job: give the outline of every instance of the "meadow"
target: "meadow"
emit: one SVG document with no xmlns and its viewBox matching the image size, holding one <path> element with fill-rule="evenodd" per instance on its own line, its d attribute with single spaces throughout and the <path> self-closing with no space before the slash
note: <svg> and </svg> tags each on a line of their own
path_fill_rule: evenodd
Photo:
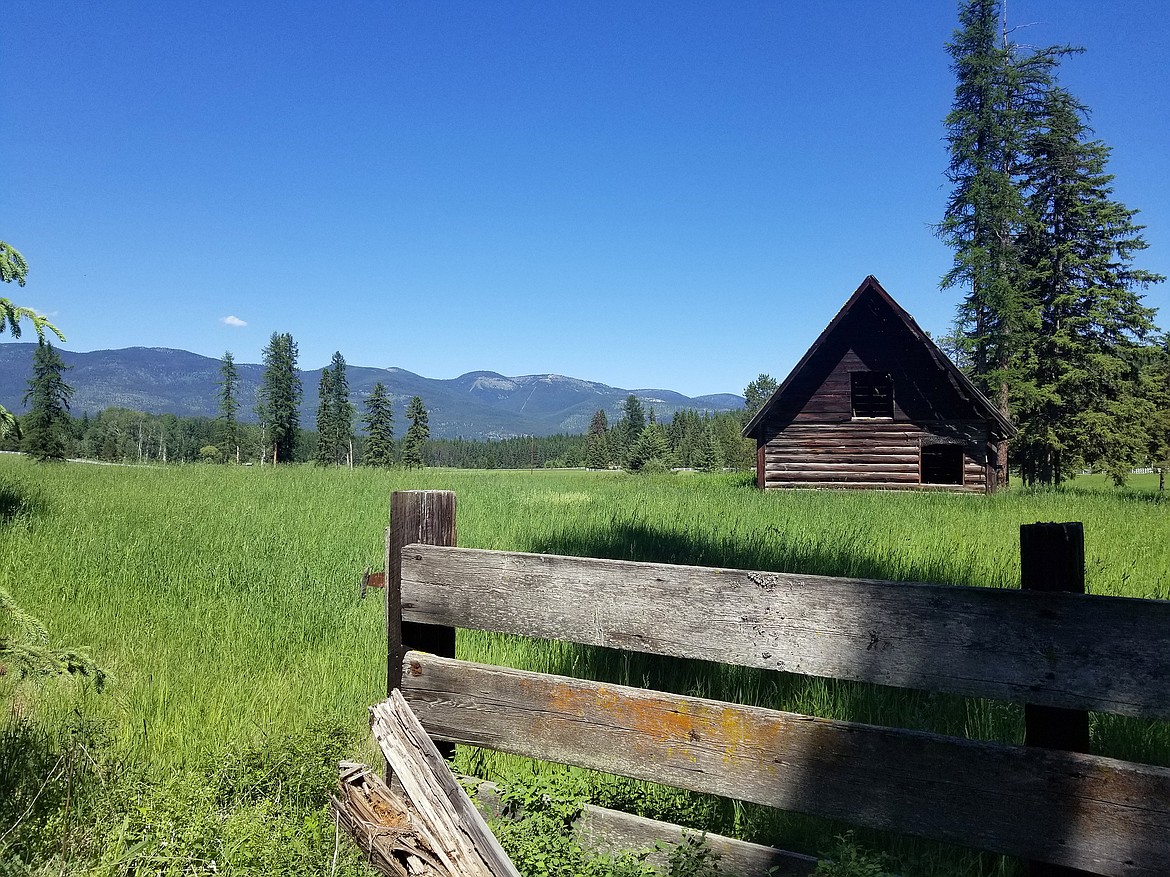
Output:
<svg viewBox="0 0 1170 877">
<path fill-rule="evenodd" d="M 1077 520 L 1085 523 L 1088 588 L 1093 593 L 1170 599 L 1170 547 L 1166 501 L 1153 490 L 1156 476 L 1142 476 L 1122 492 L 1090 481 L 1057 491 L 1010 491 L 993 496 L 807 491 L 761 495 L 743 474 L 632 476 L 617 472 L 420 470 L 388 472 L 358 469 L 35 465 L 17 456 L 0 457 L 0 586 L 47 625 L 55 643 L 85 649 L 110 675 L 103 691 L 84 684 L 0 682 L 9 722 L 42 729 L 100 728 L 103 759 L 91 758 L 96 783 L 152 811 L 140 817 L 127 805 L 101 836 L 53 854 L 73 873 L 131 873 L 135 846 L 158 834 L 166 788 L 180 801 L 201 790 L 170 785 L 228 763 L 242 777 L 249 807 L 273 806 L 272 777 L 281 774 L 264 753 L 280 752 L 284 771 L 299 758 L 316 763 L 313 782 L 325 783 L 338 751 L 373 758 L 366 736 L 366 708 L 385 693 L 383 611 L 380 592 L 359 602 L 357 584 L 364 567 L 380 568 L 391 490 L 441 487 L 458 493 L 458 544 L 465 546 L 999 587 L 1018 585 L 1018 526 L 1036 521 Z M 932 729 L 991 739 L 1019 740 L 1023 725 L 1018 707 L 709 665 L 692 664 L 462 632 L 459 656 L 758 703 L 831 717 Z M 557 777 L 584 784 L 597 802 L 816 853 L 844 828 L 605 777 L 460 749 L 459 767 L 490 779 Z M 1012 863 L 860 832 L 861 842 L 891 850 L 902 873 L 1014 873 Z M 1093 717 L 1094 752 L 1170 765 L 1170 728 L 1160 723 Z M 333 828 L 301 814 L 285 845 L 303 850 L 305 874 L 326 870 Z M 158 873 L 197 873 L 211 853 L 166 859 L 159 842 L 146 845 Z M 248 843 L 263 845 L 253 825 L 211 871 L 250 873 Z M 196 821 L 178 806 L 167 825 Z M 297 743 L 317 737 L 330 743 L 322 749 Z"/>
</svg>

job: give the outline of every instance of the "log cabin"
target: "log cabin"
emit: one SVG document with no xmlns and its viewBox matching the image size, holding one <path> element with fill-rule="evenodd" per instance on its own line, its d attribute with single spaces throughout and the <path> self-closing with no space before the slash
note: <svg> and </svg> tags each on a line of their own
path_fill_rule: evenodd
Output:
<svg viewBox="0 0 1170 877">
<path fill-rule="evenodd" d="M 997 488 L 997 446 L 1015 435 L 1015 428 L 930 339 L 871 275 L 860 285 L 778 388 L 746 425 L 742 433 L 757 443 L 757 484 L 761 489 L 830 487 L 847 488 L 918 489 L 992 493 Z"/>
</svg>

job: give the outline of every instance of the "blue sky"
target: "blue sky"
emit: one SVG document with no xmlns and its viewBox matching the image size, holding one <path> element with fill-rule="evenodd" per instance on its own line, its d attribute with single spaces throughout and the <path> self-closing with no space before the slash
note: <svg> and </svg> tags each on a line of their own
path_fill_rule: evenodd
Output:
<svg viewBox="0 0 1170 877">
<path fill-rule="evenodd" d="M 943 126 L 954 88 L 944 47 L 956 24 L 956 4 L 943 0 L 786 3 L 576 2 L 148 3 L 6 0 L 0 50 L 6 125 L 0 139 L 0 237 L 20 249 L 31 265 L 27 288 L 4 292 L 53 316 L 76 351 L 133 346 L 173 347 L 255 363 L 272 331 L 293 333 L 303 369 L 321 367 L 339 349 L 351 365 L 403 368 L 438 379 L 481 368 L 508 374 L 560 373 L 626 388 L 668 388 L 687 393 L 739 392 L 760 371 L 783 377 L 861 280 L 871 272 L 927 330 L 946 331 L 959 293 L 937 289 L 951 255 L 931 234 L 948 196 Z M 1008 13 L 1026 43 L 1077 43 L 1088 51 L 1065 62 L 1062 79 L 1091 109 L 1095 133 L 1113 148 L 1116 197 L 1140 211 L 1150 245 L 1137 264 L 1170 275 L 1170 22 L 1160 1 L 1011 0 Z M 1170 326 L 1170 295 L 1165 284 L 1146 296 Z"/>
</svg>

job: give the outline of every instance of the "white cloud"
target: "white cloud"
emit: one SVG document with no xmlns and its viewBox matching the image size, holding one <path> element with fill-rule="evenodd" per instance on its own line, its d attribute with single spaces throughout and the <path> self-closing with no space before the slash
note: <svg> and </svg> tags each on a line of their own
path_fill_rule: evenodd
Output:
<svg viewBox="0 0 1170 877">
<path fill-rule="evenodd" d="M 247 322 L 233 315 L 229 315 L 220 319 L 220 322 L 233 327 L 244 327 L 248 325 Z"/>
</svg>

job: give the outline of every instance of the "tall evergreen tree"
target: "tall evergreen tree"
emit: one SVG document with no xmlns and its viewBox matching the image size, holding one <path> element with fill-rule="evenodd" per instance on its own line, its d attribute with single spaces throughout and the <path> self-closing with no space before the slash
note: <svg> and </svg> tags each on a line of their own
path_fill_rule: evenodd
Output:
<svg viewBox="0 0 1170 877">
<path fill-rule="evenodd" d="M 394 463 L 393 412 L 391 401 L 386 388 L 383 383 L 377 382 L 365 402 L 366 412 L 363 419 L 368 435 L 366 440 L 363 461 L 367 465 L 378 467 L 389 467 Z"/>
<path fill-rule="evenodd" d="M 352 466 L 353 439 L 355 408 L 350 399 L 346 362 L 340 351 L 336 351 L 331 358 L 332 386 L 330 397 L 331 440 L 335 463 Z"/>
<path fill-rule="evenodd" d="M 413 396 L 409 403 L 406 412 L 407 418 L 410 422 L 402 443 L 402 464 L 408 467 L 420 467 L 424 465 L 423 449 L 429 438 L 429 416 L 420 396 Z"/>
<path fill-rule="evenodd" d="M 941 284 L 967 290 L 958 314 L 963 336 L 952 345 L 976 382 L 1021 429 L 1014 445 L 1023 476 L 1030 483 L 1060 483 L 1076 466 L 1096 462 L 1121 479 L 1149 445 L 1143 429 L 1152 419 L 1148 397 L 1142 389 L 1140 342 L 1153 328 L 1153 312 L 1142 305 L 1137 291 L 1163 278 L 1132 266 L 1133 254 L 1146 247 L 1132 211 L 1113 199 L 1107 172 L 1108 146 L 1087 136 L 1083 108 L 1056 80 L 1057 63 L 1074 48 L 1023 49 L 1008 42 L 1006 24 L 1000 34 L 1001 0 L 965 0 L 960 5 L 960 27 L 949 47 L 957 80 L 954 106 L 946 121 L 951 154 L 948 178 L 954 187 L 938 234 L 955 250 L 954 264 Z M 1006 480 L 1006 445 L 1001 445 L 996 474 Z"/>
<path fill-rule="evenodd" d="M 703 431 L 702 441 L 699 451 L 698 463 L 697 467 L 703 471 L 716 471 L 724 467 L 723 451 L 712 423 L 708 420 Z"/>
<path fill-rule="evenodd" d="M 66 432 L 70 427 L 69 403 L 74 390 L 64 381 L 62 374 L 67 368 L 57 352 L 48 341 L 40 341 L 34 353 L 33 370 L 23 402 L 29 406 L 29 412 L 24 419 L 23 432 L 23 449 L 28 455 L 41 462 L 66 460 Z"/>
<path fill-rule="evenodd" d="M 239 408 L 239 375 L 231 352 L 226 350 L 221 361 L 219 372 L 218 417 L 222 428 L 221 446 L 224 456 L 229 459 L 233 458 L 238 465 L 240 461 L 240 437 L 237 416 Z"/>
<path fill-rule="evenodd" d="M 622 415 L 611 436 L 616 439 L 615 456 L 622 465 L 626 464 L 631 453 L 646 426 L 646 416 L 645 409 L 641 402 L 632 392 L 627 397 L 622 406 Z"/>
<path fill-rule="evenodd" d="M 1164 278 L 1132 266 L 1133 255 L 1147 247 L 1131 210 L 1112 198 L 1111 177 L 1105 170 L 1110 150 L 1102 141 L 1088 139 L 1082 108 L 1063 88 L 1052 87 L 1045 96 L 1043 124 L 1029 137 L 1025 172 L 1028 224 L 1020 239 L 1025 297 L 1035 316 L 1036 330 L 1021 360 L 1024 374 L 1017 387 L 1019 432 L 1015 455 L 1025 482 L 1059 484 L 1084 462 L 1104 466 L 1119 480 L 1141 459 L 1148 443 L 1144 438 L 1151 416 L 1139 384 L 1138 346 L 1154 328 L 1152 310 L 1143 306 L 1138 291 Z"/>
<path fill-rule="evenodd" d="M 303 395 L 302 383 L 297 370 L 298 348 L 290 333 L 273 333 L 262 354 L 265 367 L 256 411 L 266 435 L 273 463 L 290 462 L 294 459 L 299 429 L 299 404 Z"/>
<path fill-rule="evenodd" d="M 318 390 L 319 401 L 316 418 L 317 444 L 315 460 L 318 464 L 329 465 L 336 463 L 336 451 L 334 441 L 336 429 L 333 419 L 333 374 L 329 367 L 322 369 Z"/>
<path fill-rule="evenodd" d="M 1027 348 L 1030 312 L 1020 287 L 1021 264 L 1016 240 L 1026 223 L 1026 204 L 1018 174 L 1028 130 L 1034 121 L 1036 106 L 1050 84 L 1053 67 L 1062 50 L 1056 48 L 1019 54 L 1000 31 L 1000 0 L 964 0 L 960 5 L 960 27 L 947 47 L 957 81 L 953 106 L 945 121 L 950 157 L 947 178 L 953 187 L 938 234 L 955 252 L 952 267 L 942 279 L 942 289 L 958 286 L 966 291 L 959 310 L 974 382 L 996 402 L 1003 414 L 1011 416 L 1011 390 L 1018 377 L 1018 353 Z M 996 473 L 1001 484 L 1007 481 L 1007 446 L 1000 444 Z"/>
<path fill-rule="evenodd" d="M 592 417 L 586 441 L 586 467 L 592 469 L 607 469 L 612 461 L 609 447 L 608 434 L 608 419 L 603 409 L 599 409 Z"/>
<path fill-rule="evenodd" d="M 1159 492 L 1165 491 L 1166 474 L 1170 466 L 1170 332 L 1163 336 L 1159 345 L 1150 347 L 1151 360 L 1145 372 L 1149 397 L 1152 401 L 1153 415 L 1148 429 L 1149 447 L 1149 460 L 1159 475 Z"/>
</svg>

